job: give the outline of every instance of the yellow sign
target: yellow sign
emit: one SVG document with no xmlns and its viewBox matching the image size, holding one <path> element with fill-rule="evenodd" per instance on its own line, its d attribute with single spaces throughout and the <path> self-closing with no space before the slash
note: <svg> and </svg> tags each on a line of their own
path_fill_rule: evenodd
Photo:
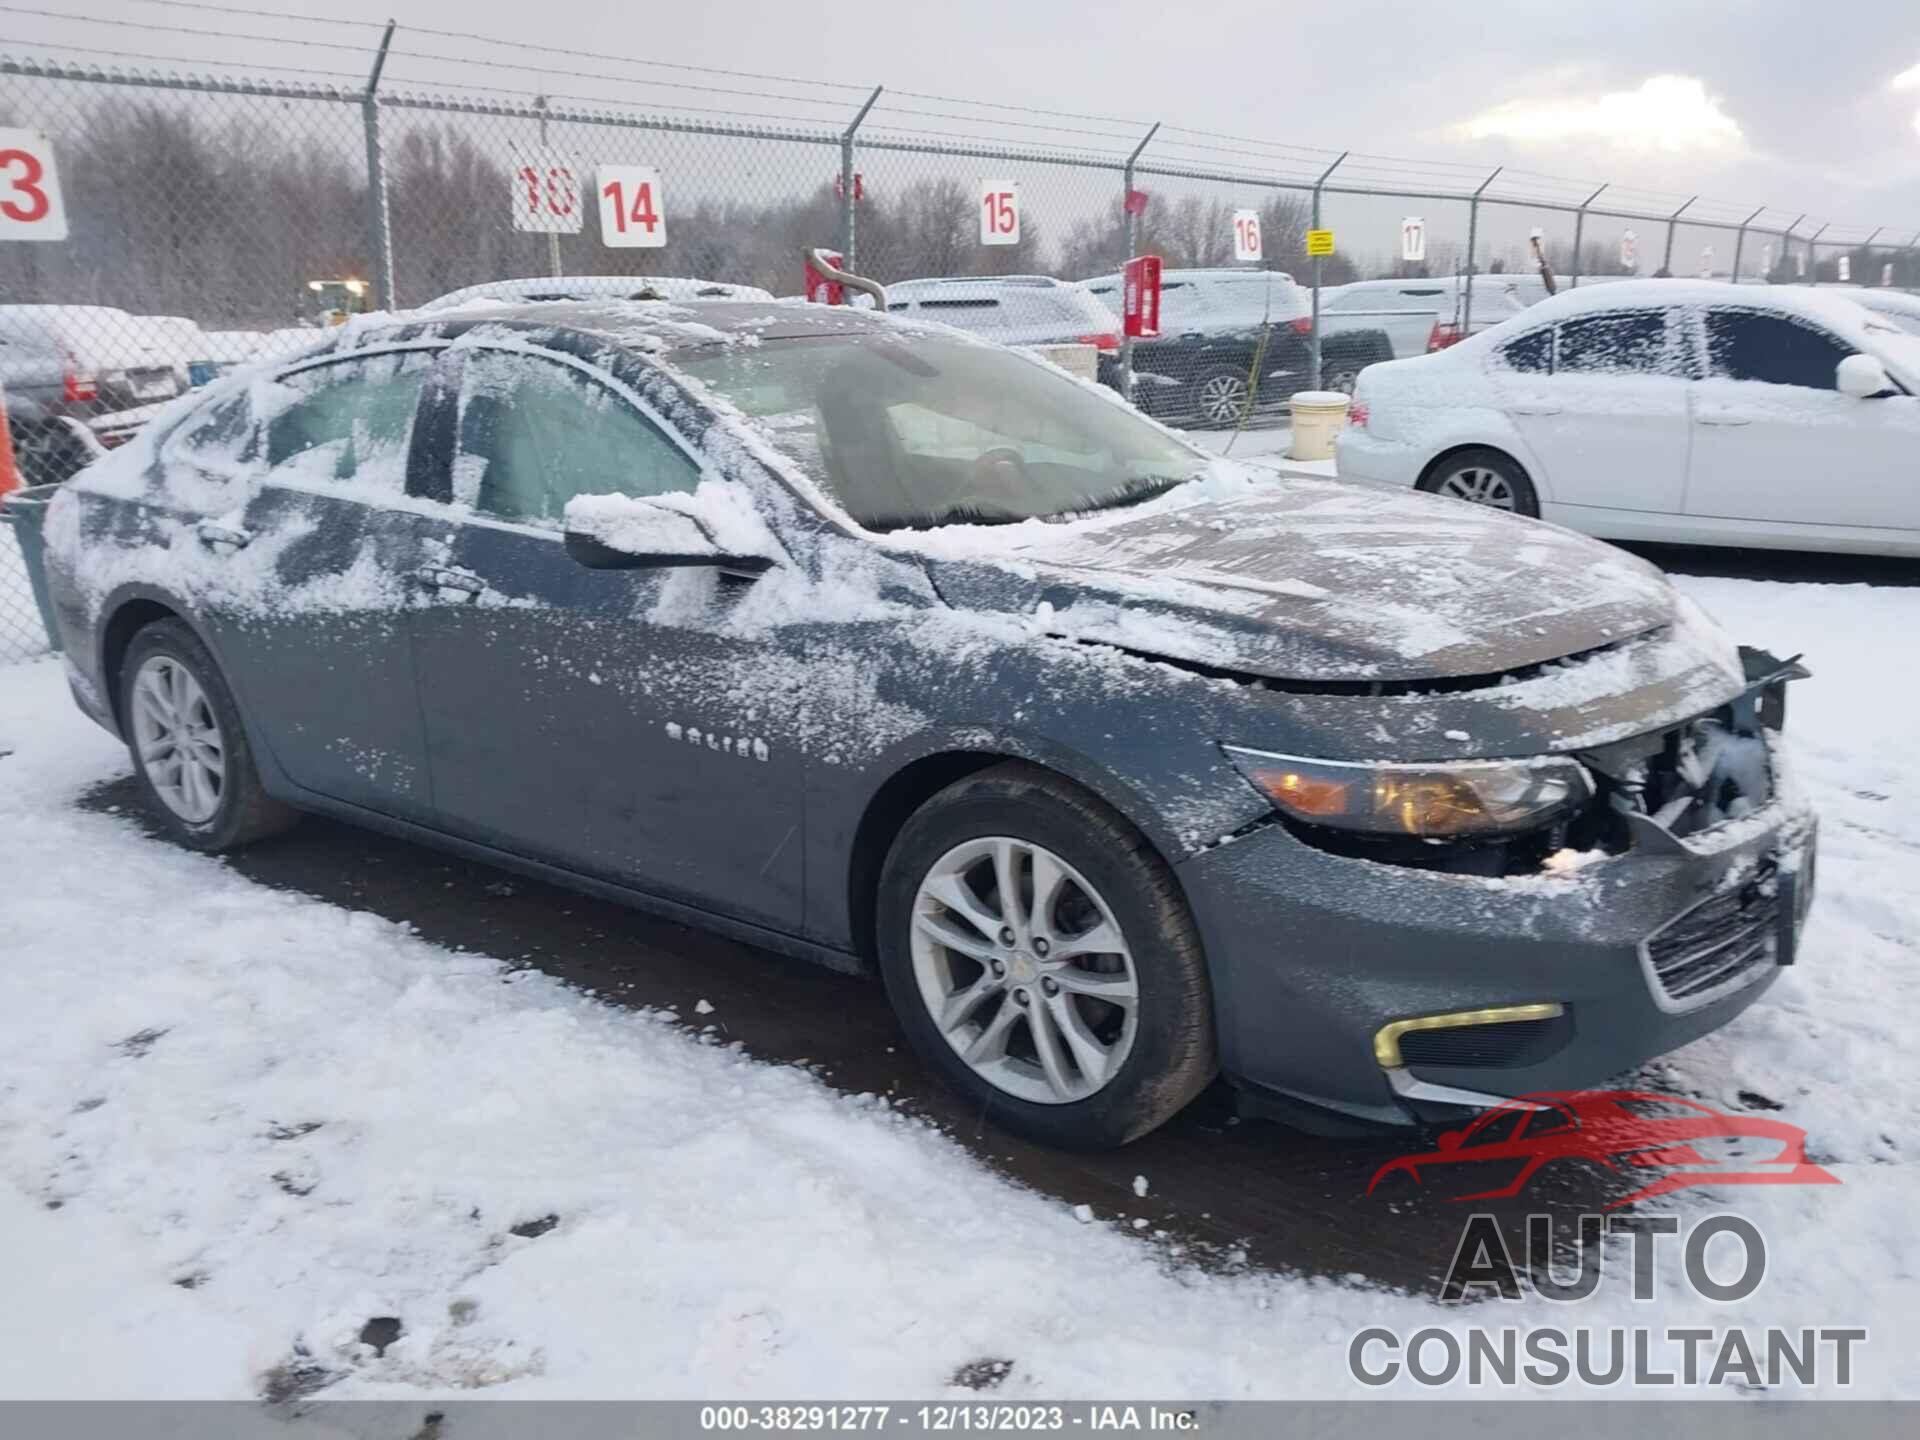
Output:
<svg viewBox="0 0 1920 1440">
<path fill-rule="evenodd" d="M 1330 230 L 1308 230 L 1306 234 L 1306 253 L 1310 256 L 1322 256 L 1334 254 L 1334 233 Z"/>
</svg>

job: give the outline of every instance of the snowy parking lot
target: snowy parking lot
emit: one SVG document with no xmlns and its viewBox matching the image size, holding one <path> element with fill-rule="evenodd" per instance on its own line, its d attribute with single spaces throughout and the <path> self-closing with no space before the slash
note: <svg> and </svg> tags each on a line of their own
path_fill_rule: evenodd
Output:
<svg viewBox="0 0 1920 1440">
<path fill-rule="evenodd" d="M 1238 1217 L 1183 1211 L 1181 1165 L 1239 1164 L 1250 1142 L 1284 1168 L 1287 1136 L 1150 1139 L 1107 1165 L 1009 1179 L 1002 1143 L 821 1071 L 822 1050 L 735 1044 L 726 996 L 768 966 L 793 1026 L 830 1046 L 849 983 L 741 951 L 669 995 L 636 963 L 631 988 L 589 987 L 524 953 L 452 947 L 428 937 L 449 901 L 414 883 L 399 915 L 337 892 L 326 900 L 159 841 L 99 799 L 128 770 L 125 753 L 72 708 L 56 661 L 0 668 L 0 841 L 10 859 L 0 954 L 0 1244 L 10 1283 L 0 1373 L 4 1397 L 510 1394 L 521 1396 L 859 1396 L 938 1393 L 1005 1365 L 995 1397 L 1090 1395 L 1354 1396 L 1346 1346 L 1360 1326 L 1567 1323 L 1542 1301 L 1467 1310 L 1436 1305 L 1431 1285 L 1394 1282 L 1386 1251 L 1432 1248 L 1393 1203 L 1362 1194 L 1369 1164 L 1407 1147 L 1388 1143 L 1318 1180 L 1328 1230 L 1350 1229 L 1382 1262 L 1323 1264 L 1300 1235 L 1232 1233 Z M 1920 588 L 1690 577 L 1680 584 L 1743 640 L 1807 657 L 1815 677 L 1793 688 L 1789 729 L 1796 776 L 1822 815 L 1821 891 L 1798 963 L 1754 1009 L 1638 1078 L 1731 1112 L 1761 1111 L 1800 1126 L 1840 1186 L 1695 1193 L 1664 1208 L 1734 1210 L 1759 1224 L 1770 1246 L 1767 1283 L 1740 1305 L 1710 1306 L 1663 1271 L 1660 1325 L 1866 1326 L 1852 1394 L 1920 1395 L 1910 1354 L 1920 1335 L 1920 1252 L 1901 1190 L 1920 1135 L 1920 1064 L 1906 1034 L 1920 1008 L 1920 762 L 1912 748 L 1916 679 L 1893 658 L 1920 624 Z M 1617 1285 L 1578 1309 L 1583 1326 L 1648 1322 Z M 548 897 L 558 931 L 572 905 Z M 362 847 L 334 841 L 342 867 Z"/>
</svg>

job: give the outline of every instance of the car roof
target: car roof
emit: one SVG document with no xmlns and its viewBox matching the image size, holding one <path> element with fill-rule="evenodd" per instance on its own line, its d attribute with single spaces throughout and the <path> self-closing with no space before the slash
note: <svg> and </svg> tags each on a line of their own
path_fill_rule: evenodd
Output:
<svg viewBox="0 0 1920 1440">
<path fill-rule="evenodd" d="M 1527 313 L 1529 322 L 1557 319 L 1591 312 L 1625 307 L 1691 305 L 1733 305 L 1749 309 L 1774 309 L 1825 319 L 1838 325 L 1857 324 L 1859 307 L 1837 293 L 1829 294 L 1810 288 L 1737 286 L 1727 282 L 1677 279 L 1635 279 L 1564 291 L 1532 306 Z"/>
<path fill-rule="evenodd" d="M 886 287 L 890 295 L 899 292 L 950 288 L 995 286 L 1021 288 L 1076 288 L 1068 283 L 1051 276 L 1037 275 L 1008 275 L 1004 276 L 972 276 L 924 277 L 889 283 Z"/>
<path fill-rule="evenodd" d="M 519 303 L 472 302 L 446 311 L 368 317 L 340 327 L 338 343 L 324 354 L 339 354 L 400 339 L 452 338 L 491 326 L 540 334 L 571 333 L 599 345 L 608 342 L 651 354 L 831 335 L 902 331 L 928 334 L 928 327 L 870 311 L 792 301 L 627 301 L 607 300 Z"/>
<path fill-rule="evenodd" d="M 533 277 L 484 282 L 449 292 L 416 308 L 423 312 L 433 312 L 482 300 L 563 303 L 601 299 L 640 299 L 642 292 L 652 292 L 651 298 L 669 301 L 708 299 L 770 300 L 772 294 L 758 287 L 687 276 L 582 276 Z"/>
</svg>

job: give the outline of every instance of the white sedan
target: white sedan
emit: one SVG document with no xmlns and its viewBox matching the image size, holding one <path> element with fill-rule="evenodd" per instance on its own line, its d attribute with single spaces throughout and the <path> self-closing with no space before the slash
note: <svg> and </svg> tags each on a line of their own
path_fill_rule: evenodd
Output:
<svg viewBox="0 0 1920 1440">
<path fill-rule="evenodd" d="M 1655 279 L 1578 289 L 1533 306 L 1520 317 L 1436 354 L 1371 366 L 1360 375 L 1349 428 L 1336 442 L 1339 474 L 1388 481 L 1553 520 L 1602 538 L 1920 555 L 1920 341 L 1841 295 Z"/>
</svg>

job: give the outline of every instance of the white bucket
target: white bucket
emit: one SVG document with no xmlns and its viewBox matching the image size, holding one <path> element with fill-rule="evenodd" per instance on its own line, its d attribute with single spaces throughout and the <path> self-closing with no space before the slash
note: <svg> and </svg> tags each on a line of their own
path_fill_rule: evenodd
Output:
<svg viewBox="0 0 1920 1440">
<path fill-rule="evenodd" d="M 1295 393 L 1291 398 L 1292 440 L 1289 457 L 1298 460 L 1327 460 L 1333 458 L 1335 437 L 1346 427 L 1350 396 L 1332 391 L 1307 391 Z"/>
</svg>

